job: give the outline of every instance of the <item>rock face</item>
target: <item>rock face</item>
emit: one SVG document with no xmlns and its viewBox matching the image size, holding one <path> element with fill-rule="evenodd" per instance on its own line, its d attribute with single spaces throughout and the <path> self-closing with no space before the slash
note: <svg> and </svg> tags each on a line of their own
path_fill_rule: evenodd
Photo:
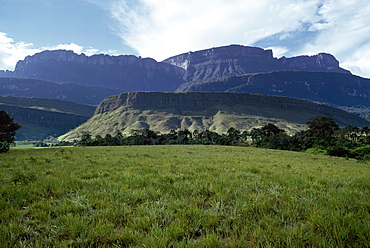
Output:
<svg viewBox="0 0 370 248">
<path fill-rule="evenodd" d="M 330 54 L 323 53 L 313 56 L 302 56 L 290 58 L 283 57 L 279 59 L 273 57 L 272 51 L 259 48 L 236 45 L 229 45 L 231 46 L 220 47 L 182 54 L 169 58 L 162 62 L 170 64 L 186 69 L 183 79 L 187 82 L 200 80 L 210 78 L 215 78 L 227 76 L 233 76 L 251 73 L 255 73 L 292 70 L 333 72 L 350 73 L 350 72 L 339 67 L 339 62 Z"/>
<path fill-rule="evenodd" d="M 340 125 L 366 126 L 370 123 L 361 118 L 350 114 L 344 111 L 321 104 L 292 98 L 251 94 L 242 94 L 218 92 L 211 93 L 197 92 L 175 93 L 147 92 L 129 92 L 106 98 L 96 109 L 93 117 L 79 127 L 59 138 L 63 140 L 74 140 L 81 132 L 90 132 L 93 136 L 110 134 L 115 135 L 118 131 L 128 135 L 133 130 L 141 131 L 148 128 L 163 133 L 167 133 L 171 130 L 185 129 L 202 131 L 207 129 L 221 133 L 226 132 L 231 126 L 241 130 L 249 130 L 255 127 L 260 127 L 269 123 L 273 123 L 291 133 L 304 129 L 309 118 L 319 115 L 329 115 Z"/>
<path fill-rule="evenodd" d="M 276 72 L 252 74 L 219 78 L 212 78 L 183 84 L 176 90 L 180 92 L 195 91 L 211 92 L 220 91 L 238 93 L 253 93 L 269 95 L 275 95 L 300 98 L 312 101 L 326 103 L 333 106 L 361 106 L 370 107 L 370 80 L 349 74 L 339 73 L 318 72 L 296 71 L 280 71 Z"/>
<path fill-rule="evenodd" d="M 142 59 L 132 55 L 119 56 L 99 55 L 87 56 L 83 54 L 79 55 L 72 51 L 56 50 L 54 51 L 44 51 L 32 56 L 28 56 L 23 60 L 19 61 L 16 66 L 14 72 L 2 72 L 3 76 L 12 77 L 37 79 L 55 82 L 64 82 L 105 87 L 116 88 L 122 91 L 135 91 L 139 90 L 148 91 L 152 90 L 157 91 L 173 91 L 183 82 L 181 78 L 184 72 L 183 69 L 164 63 L 157 62 L 153 59 L 147 58 Z"/>
</svg>

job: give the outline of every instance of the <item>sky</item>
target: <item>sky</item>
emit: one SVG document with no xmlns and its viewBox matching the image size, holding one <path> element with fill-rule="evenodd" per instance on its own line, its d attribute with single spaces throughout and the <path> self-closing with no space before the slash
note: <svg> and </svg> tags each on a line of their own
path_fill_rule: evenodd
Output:
<svg viewBox="0 0 370 248">
<path fill-rule="evenodd" d="M 88 55 L 101 53 L 115 55 L 131 54 L 144 57 L 150 57 L 160 61 L 172 56 L 192 51 L 233 44 L 273 49 L 274 57 L 306 55 L 313 55 L 323 52 L 332 54 L 340 61 L 340 66 L 359 76 L 370 78 L 370 0 L 189 0 L 0 0 L 0 70 L 14 70 L 17 61 L 44 50 L 65 49 Z"/>
</svg>

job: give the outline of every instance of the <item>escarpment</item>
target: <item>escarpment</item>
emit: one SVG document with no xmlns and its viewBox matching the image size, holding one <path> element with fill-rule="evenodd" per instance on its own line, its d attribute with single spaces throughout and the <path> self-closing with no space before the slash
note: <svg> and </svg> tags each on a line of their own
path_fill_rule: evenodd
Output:
<svg viewBox="0 0 370 248">
<path fill-rule="evenodd" d="M 207 130 L 225 133 L 231 127 L 242 130 L 246 130 L 272 123 L 292 133 L 305 129 L 307 120 L 314 116 L 323 115 L 332 117 L 339 125 L 368 126 L 370 123 L 363 119 L 343 111 L 326 105 L 293 98 L 252 94 L 246 94 L 215 92 L 211 93 L 201 92 L 168 93 L 156 92 L 130 92 L 109 97 L 103 100 L 96 109 L 93 117 L 79 127 L 60 137 L 61 140 L 72 140 L 84 132 L 90 132 L 92 136 L 121 133 L 130 134 L 132 130 L 143 131 L 147 129 L 163 133 L 167 133 L 173 130 L 185 129 L 202 131 Z"/>
</svg>

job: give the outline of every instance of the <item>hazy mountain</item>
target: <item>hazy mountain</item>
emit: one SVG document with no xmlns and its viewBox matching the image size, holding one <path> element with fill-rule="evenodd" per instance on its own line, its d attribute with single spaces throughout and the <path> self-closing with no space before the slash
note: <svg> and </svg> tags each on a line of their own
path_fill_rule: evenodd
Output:
<svg viewBox="0 0 370 248">
<path fill-rule="evenodd" d="M 133 55 L 109 56 L 111 55 L 99 55 L 87 56 L 83 54 L 79 55 L 72 51 L 58 50 L 53 51 L 44 51 L 31 56 L 27 56 L 25 59 L 18 62 L 14 71 L 4 71 L 0 72 L 0 76 L 5 77 L 27 78 L 44 80 L 54 82 L 64 82 L 87 85 L 115 88 L 124 91 L 135 91 L 139 90 L 146 91 L 173 91 L 183 82 L 182 77 L 184 69 L 164 63 L 158 62 L 150 58 L 139 58 Z"/>
<path fill-rule="evenodd" d="M 16 140 L 42 140 L 50 136 L 54 136 L 55 137 L 65 133 L 85 122 L 87 119 L 93 115 L 95 108 L 96 107 L 58 100 L 51 99 L 33 98 L 9 97 L 0 96 L 0 110 L 6 111 L 14 120 L 14 121 L 23 126 L 17 131 Z"/>
<path fill-rule="evenodd" d="M 210 78 L 215 78 L 229 76 L 233 76 L 251 73 L 255 73 L 292 70 L 307 71 L 338 72 L 350 74 L 350 72 L 339 67 L 339 63 L 334 56 L 326 53 L 322 53 L 312 56 L 301 56 L 289 58 L 283 57 L 279 59 L 273 57 L 272 50 L 266 50 L 256 47 L 250 47 L 238 45 L 227 46 L 214 48 L 181 54 L 162 61 L 182 68 L 186 71 L 183 77 L 185 82 L 194 81 Z"/>
<path fill-rule="evenodd" d="M 180 84 L 191 81 L 228 76 L 234 76 L 249 73 L 255 73 L 288 70 L 313 71 L 338 72 L 350 74 L 350 72 L 339 67 L 339 63 L 332 55 L 323 53 L 313 56 L 302 56 L 290 58 L 274 58 L 271 50 L 265 50 L 260 48 L 237 45 L 230 45 L 177 55 L 160 62 L 150 58 L 142 58 L 131 55 L 112 56 L 108 55 L 99 55 L 87 56 L 83 54 L 79 55 L 71 51 L 60 50 L 50 51 L 43 51 L 18 62 L 14 71 L 0 71 L 0 77 L 6 77 L 29 78 L 49 81 L 58 83 L 63 82 L 112 88 L 119 89 L 123 92 L 138 91 L 175 91 Z"/>
<path fill-rule="evenodd" d="M 186 83 L 182 85 L 176 90 L 180 92 L 185 91 L 202 91 L 206 92 L 221 91 L 237 93 L 255 93 L 269 95 L 276 95 L 292 97 L 310 100 L 340 106 L 365 106 L 370 107 L 370 80 L 349 74 L 339 73 L 317 72 L 293 71 L 278 71 L 280 72 L 262 73 L 209 79 Z"/>
<path fill-rule="evenodd" d="M 243 130 L 249 130 L 255 127 L 260 127 L 269 123 L 273 123 L 291 133 L 306 128 L 306 123 L 311 117 L 319 115 L 329 115 L 341 126 L 351 125 L 361 127 L 370 125 L 366 120 L 343 111 L 326 105 L 293 98 L 252 94 L 221 93 L 223 92 L 211 93 L 194 92 L 178 93 L 144 92 L 131 92 L 109 97 L 100 103 L 93 116 L 88 121 L 77 128 L 59 138 L 63 140 L 72 140 L 76 138 L 83 132 L 90 132 L 93 136 L 100 135 L 122 133 L 127 134 L 134 130 L 143 130 L 148 128 L 155 131 L 166 133 L 173 129 L 185 129 L 202 131 L 207 129 L 221 133 L 225 132 L 231 127 Z"/>
<path fill-rule="evenodd" d="M 119 94 L 123 90 L 96 86 L 83 85 L 68 83 L 56 83 L 40 80 L 32 79 L 10 78 L 0 78 L 0 94 L 3 96 L 34 97 L 42 98 L 59 99 L 78 103 L 94 105 L 98 105 L 102 100 L 108 96 Z"/>
</svg>

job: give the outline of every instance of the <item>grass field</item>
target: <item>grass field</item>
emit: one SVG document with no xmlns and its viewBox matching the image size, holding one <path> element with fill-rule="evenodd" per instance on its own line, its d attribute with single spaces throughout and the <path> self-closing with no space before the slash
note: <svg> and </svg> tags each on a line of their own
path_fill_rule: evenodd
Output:
<svg viewBox="0 0 370 248">
<path fill-rule="evenodd" d="M 133 147 L 84 147 L 29 149 L 13 149 L 8 153 L 0 155 L 0 194 L 0 247 L 370 247 L 370 164 L 320 155 L 243 147 L 207 146 L 138 146 Z"/>
</svg>

